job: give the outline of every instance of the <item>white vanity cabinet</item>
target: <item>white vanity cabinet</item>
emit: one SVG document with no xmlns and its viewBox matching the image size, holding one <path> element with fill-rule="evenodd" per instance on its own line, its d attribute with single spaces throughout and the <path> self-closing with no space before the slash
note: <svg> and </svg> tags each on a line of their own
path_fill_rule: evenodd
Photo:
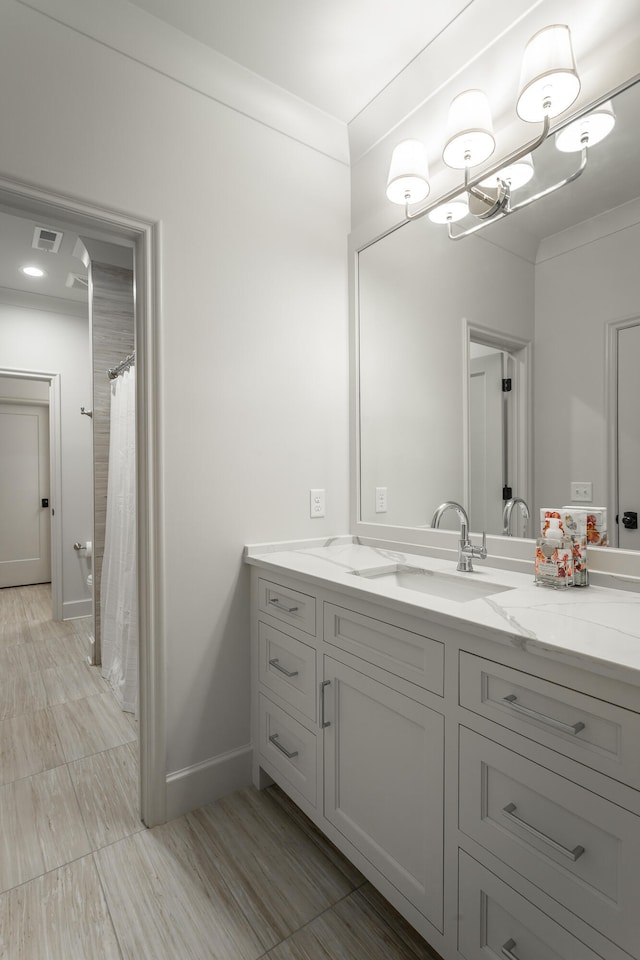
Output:
<svg viewBox="0 0 640 960">
<path fill-rule="evenodd" d="M 379 595 L 368 599 L 364 593 L 255 565 L 252 574 L 252 613 L 254 708 L 254 780 L 259 786 L 272 777 L 446 960 L 640 960 L 640 691 L 637 686 L 521 649 L 485 630 L 482 638 L 441 615 L 437 624 L 409 602 L 385 604 Z"/>
</svg>

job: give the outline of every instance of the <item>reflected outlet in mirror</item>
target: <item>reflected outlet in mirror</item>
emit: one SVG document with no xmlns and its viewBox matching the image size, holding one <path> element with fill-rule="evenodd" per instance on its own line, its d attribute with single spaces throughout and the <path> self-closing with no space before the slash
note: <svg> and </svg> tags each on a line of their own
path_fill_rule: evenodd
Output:
<svg viewBox="0 0 640 960">
<path fill-rule="evenodd" d="M 465 602 L 494 595 L 514 588 L 495 583 L 479 582 L 473 579 L 474 574 L 463 573 L 458 576 L 429 570 L 404 564 L 393 565 L 365 570 L 353 571 L 353 575 L 403 588 L 457 602 Z"/>
</svg>

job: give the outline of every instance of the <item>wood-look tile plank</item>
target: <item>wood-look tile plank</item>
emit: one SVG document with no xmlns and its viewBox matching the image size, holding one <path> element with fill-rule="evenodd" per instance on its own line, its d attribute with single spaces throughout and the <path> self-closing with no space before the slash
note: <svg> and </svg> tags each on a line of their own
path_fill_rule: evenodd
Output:
<svg viewBox="0 0 640 960">
<path fill-rule="evenodd" d="M 331 842 L 313 823 L 303 812 L 276 784 L 266 789 L 266 794 L 280 806 L 288 818 L 297 824 L 315 845 L 346 877 L 354 889 L 365 883 L 365 878 L 360 872 Z"/>
<path fill-rule="evenodd" d="M 87 663 L 88 645 L 72 628 L 65 627 L 64 631 L 54 632 L 46 629 L 47 625 L 43 624 L 33 624 L 31 630 L 32 641 L 29 648 L 33 651 L 33 658 L 39 669 L 43 671 L 71 663 Z"/>
<path fill-rule="evenodd" d="M 5 960 L 121 960 L 121 954 L 106 905 L 95 866 L 91 857 L 87 856 L 0 895 L 0 959 Z"/>
<path fill-rule="evenodd" d="M 415 944 L 409 944 L 371 907 L 359 890 L 350 895 L 277 946 L 267 954 L 265 960 L 434 960 L 437 956 L 420 937 Z"/>
<path fill-rule="evenodd" d="M 0 787 L 0 891 L 4 891 L 89 853 L 90 846 L 67 767 L 63 766 Z"/>
<path fill-rule="evenodd" d="M 128 743 L 69 764 L 69 770 L 93 851 L 146 828 L 139 816 L 138 753 L 137 743 Z"/>
<path fill-rule="evenodd" d="M 26 713 L 32 713 L 44 709 L 47 705 L 47 697 L 40 671 L 32 671 L 26 675 L 15 678 L 9 677 L 5 680 L 0 679 L 0 721 Z"/>
<path fill-rule="evenodd" d="M 20 588 L 9 587 L 0 589 L 0 622 L 6 623 L 23 621 L 26 619 L 25 610 L 20 591 Z"/>
<path fill-rule="evenodd" d="M 221 875 L 234 894 L 251 923 L 268 948 L 274 945 L 353 890 L 353 884 L 267 794 L 248 787 L 188 815 L 187 819 L 206 842 L 207 849 Z"/>
<path fill-rule="evenodd" d="M 8 783 L 64 764 L 65 758 L 61 741 L 58 735 L 58 728 L 49 709 L 21 715 L 0 721 L 0 783 Z"/>
<path fill-rule="evenodd" d="M 26 677 L 29 673 L 38 669 L 37 663 L 34 660 L 31 643 L 22 643 L 0 649 L 0 679 L 5 680 L 16 680 Z"/>
<path fill-rule="evenodd" d="M 135 733 L 110 692 L 53 706 L 47 709 L 54 719 L 66 761 L 75 760 L 133 741 L 135 737 Z"/>
<path fill-rule="evenodd" d="M 250 926 L 208 855 L 201 841 L 183 817 L 160 827 L 145 831 L 101 849 L 94 855 L 102 881 L 111 915 L 125 960 L 175 960 L 182 957 L 191 960 L 255 960 L 264 953 L 264 947 Z"/>
<path fill-rule="evenodd" d="M 28 621 L 50 621 L 52 617 L 51 584 L 44 584 L 30 585 L 19 588 L 21 597 L 25 612 L 25 619 Z"/>
<path fill-rule="evenodd" d="M 30 628 L 26 621 L 22 620 L 10 621 L 2 621 L 0 618 L 0 651 L 7 649 L 16 645 L 30 643 L 32 639 Z"/>
<path fill-rule="evenodd" d="M 60 704 L 106 693 L 105 684 L 101 677 L 97 668 L 81 662 L 72 662 L 42 671 L 42 677 L 47 696 L 48 705 Z"/>
</svg>

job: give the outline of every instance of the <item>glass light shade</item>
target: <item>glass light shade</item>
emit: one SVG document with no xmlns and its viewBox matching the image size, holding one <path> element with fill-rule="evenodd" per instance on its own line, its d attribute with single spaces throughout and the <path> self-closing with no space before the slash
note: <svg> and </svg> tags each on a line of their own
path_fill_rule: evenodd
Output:
<svg viewBox="0 0 640 960">
<path fill-rule="evenodd" d="M 459 197 L 455 199 L 440 205 L 429 212 L 428 216 L 431 221 L 438 224 L 445 224 L 449 222 L 455 222 L 464 218 L 470 212 L 466 198 Z"/>
<path fill-rule="evenodd" d="M 467 90 L 456 97 L 450 105 L 447 126 L 447 139 L 443 152 L 443 160 L 449 166 L 456 169 L 463 169 L 467 166 L 474 166 L 482 163 L 492 154 L 495 147 L 491 114 L 488 99 L 481 90 Z"/>
<path fill-rule="evenodd" d="M 528 122 L 542 122 L 546 114 L 552 119 L 568 109 L 578 96 L 580 89 L 580 83 L 575 64 L 569 27 L 560 23 L 546 27 L 537 33 L 529 40 L 523 56 L 520 81 L 520 93 L 517 104 L 517 112 L 520 118 Z"/>
<path fill-rule="evenodd" d="M 400 204 L 420 202 L 428 196 L 430 189 L 427 156 L 425 145 L 421 141 L 414 139 L 408 139 L 398 144 L 393 151 L 388 177 L 386 193 L 388 198 L 391 202 Z"/>
<path fill-rule="evenodd" d="M 534 174 L 534 168 L 532 154 L 527 154 L 517 161 L 502 168 L 494 174 L 480 182 L 480 186 L 497 188 L 499 179 L 503 181 L 508 182 L 513 190 L 517 189 L 523 186 L 531 180 Z"/>
<path fill-rule="evenodd" d="M 562 152 L 576 152 L 581 150 L 584 144 L 591 147 L 603 140 L 613 129 L 616 119 L 612 102 L 606 101 L 594 110 L 565 127 L 556 134 L 555 140 L 557 149 Z"/>
</svg>

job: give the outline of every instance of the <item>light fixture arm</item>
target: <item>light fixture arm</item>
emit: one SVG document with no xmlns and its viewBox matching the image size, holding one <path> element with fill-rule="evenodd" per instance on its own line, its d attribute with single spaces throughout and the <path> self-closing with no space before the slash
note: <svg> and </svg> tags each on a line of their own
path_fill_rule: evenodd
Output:
<svg viewBox="0 0 640 960">
<path fill-rule="evenodd" d="M 420 219 L 437 206 L 448 203 L 463 193 L 470 192 L 482 199 L 483 191 L 478 189 L 480 182 L 497 173 L 508 164 L 515 163 L 538 148 L 548 136 L 550 128 L 550 118 L 547 112 L 544 118 L 542 131 L 538 137 L 519 150 L 508 156 L 473 178 L 469 179 L 468 168 L 465 168 L 465 186 L 455 188 L 439 199 L 416 211 L 409 211 L 410 203 L 405 203 L 405 220 L 413 220 Z M 506 214 L 496 214 L 494 220 Z"/>
<path fill-rule="evenodd" d="M 448 234 L 450 239 L 459 240 L 484 228 L 489 224 L 503 218 L 560 189 L 579 178 L 586 168 L 588 159 L 588 144 L 584 143 L 582 147 L 580 165 L 572 174 L 531 196 L 524 199 L 514 206 L 510 206 L 498 213 L 493 217 L 463 231 L 453 232 L 451 222 L 448 223 Z"/>
</svg>

